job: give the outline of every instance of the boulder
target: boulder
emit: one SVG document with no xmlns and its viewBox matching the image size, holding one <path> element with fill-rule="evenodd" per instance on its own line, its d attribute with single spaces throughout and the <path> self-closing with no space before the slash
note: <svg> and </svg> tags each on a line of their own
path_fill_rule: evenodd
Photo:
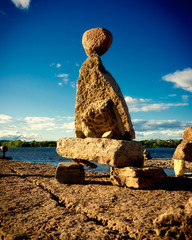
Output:
<svg viewBox="0 0 192 240">
<path fill-rule="evenodd" d="M 56 178 L 58 182 L 63 183 L 69 183 L 74 184 L 83 183 L 85 180 L 85 175 L 84 168 L 82 165 L 70 162 L 62 162 L 57 166 L 56 173 Z"/>
<path fill-rule="evenodd" d="M 118 85 L 115 80 L 110 73 L 106 71 L 99 56 L 95 54 L 87 58 L 80 69 L 80 73 L 77 84 L 77 89 L 75 111 L 75 120 L 76 136 L 77 138 L 94 137 L 101 137 L 105 132 L 113 130 L 115 132 L 123 136 L 118 137 L 118 139 L 125 139 L 129 141 L 135 139 L 135 134 L 129 113 L 127 105 L 120 89 Z M 106 128 L 105 127 L 105 123 L 107 114 L 109 114 L 107 121 Z M 96 114 L 98 118 L 94 118 L 94 114 Z M 89 125 L 89 120 L 91 121 Z M 114 115 L 115 117 L 115 122 L 114 119 Z M 105 110 L 107 113 L 106 115 Z"/>
<path fill-rule="evenodd" d="M 183 133 L 183 140 L 187 142 L 192 142 L 192 126 L 189 126 L 191 127 L 186 128 Z"/>
<path fill-rule="evenodd" d="M 128 167 L 121 168 L 115 167 L 111 167 L 110 179 L 113 185 L 120 186 L 124 186 L 134 188 L 139 188 L 139 189 L 155 187 L 156 186 L 161 185 L 167 181 L 167 176 L 163 169 L 158 167 L 142 167 L 144 168 Z"/>
<path fill-rule="evenodd" d="M 56 152 L 62 157 L 74 159 L 83 159 L 113 166 L 130 166 L 143 167 L 143 154 L 142 145 L 136 142 L 130 141 L 119 140 L 104 138 L 84 138 L 86 139 L 78 138 L 60 138 L 57 143 L 57 147 Z"/>
<path fill-rule="evenodd" d="M 87 55 L 90 56 L 95 53 L 96 53 L 100 56 L 106 53 L 110 47 L 113 39 L 111 32 L 103 28 L 94 28 L 87 31 L 83 34 L 82 43 L 84 48 Z"/>
<path fill-rule="evenodd" d="M 177 147 L 175 151 L 173 156 L 173 160 L 182 160 L 192 162 L 192 142 L 184 142 L 184 141 L 180 143 Z"/>
</svg>

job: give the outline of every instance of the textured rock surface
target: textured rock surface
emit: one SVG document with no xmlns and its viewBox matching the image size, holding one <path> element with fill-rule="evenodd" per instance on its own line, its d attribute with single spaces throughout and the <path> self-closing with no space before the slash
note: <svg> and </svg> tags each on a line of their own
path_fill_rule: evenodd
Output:
<svg viewBox="0 0 192 240">
<path fill-rule="evenodd" d="M 110 100 L 103 100 L 97 101 L 89 105 L 89 106 L 84 112 L 82 115 L 83 122 L 82 126 L 82 130 L 86 137 L 94 137 L 99 138 L 103 137 L 103 134 L 107 132 L 112 131 L 111 138 L 121 139 L 125 135 L 124 126 L 121 119 L 119 115 L 116 107 L 113 103 L 112 100 L 108 99 Z"/>
<path fill-rule="evenodd" d="M 185 165 L 185 161 L 184 160 L 180 160 L 174 159 L 174 169 L 175 175 L 176 177 L 180 177 L 184 175 L 185 173 L 185 169 L 186 169 Z"/>
<path fill-rule="evenodd" d="M 179 160 L 183 160 L 187 161 L 192 162 L 192 141 L 191 143 L 187 142 L 184 142 L 184 141 L 180 143 L 177 147 L 174 153 L 173 158 L 174 159 Z"/>
<path fill-rule="evenodd" d="M 94 105 L 95 110 L 96 113 L 100 107 L 96 105 L 101 101 L 111 100 L 115 107 L 112 109 L 116 108 L 123 124 L 124 128 L 125 134 L 122 138 L 124 139 L 131 140 L 135 138 L 135 134 L 129 113 L 128 108 L 120 89 L 118 85 L 110 73 L 106 71 L 98 55 L 96 54 L 87 59 L 83 64 L 80 70 L 79 78 L 77 84 L 77 90 L 75 110 L 75 120 L 76 136 L 83 138 L 86 134 L 84 122 L 86 118 L 85 116 L 89 116 L 86 112 L 89 107 Z M 104 125 L 106 118 L 99 118 L 99 125 Z M 103 133 L 115 128 L 112 125 L 110 130 L 108 126 L 107 129 L 101 129 L 104 131 Z M 95 122 L 95 127 L 92 127 L 92 131 L 94 132 L 98 131 L 96 126 L 97 122 Z M 113 119 L 109 119 L 108 121 L 113 121 Z M 82 132 L 85 131 L 85 134 Z"/>
<path fill-rule="evenodd" d="M 113 37 L 112 36 L 111 32 L 103 28 L 94 28 L 87 31 L 83 34 L 82 43 L 84 48 L 87 55 L 90 56 L 94 53 L 96 53 L 100 56 L 107 52 L 111 45 Z"/>
<path fill-rule="evenodd" d="M 56 178 L 58 182 L 63 183 L 74 183 L 72 184 L 79 183 L 83 183 L 85 180 L 85 174 L 83 166 L 79 164 L 68 162 L 61 162 L 63 163 L 59 163 L 56 170 Z"/>
<path fill-rule="evenodd" d="M 192 126 L 187 128 L 186 128 L 184 132 L 183 133 L 183 140 L 187 142 L 191 142 L 190 141 L 192 142 Z"/>
<path fill-rule="evenodd" d="M 130 167 L 126 167 L 122 168 L 112 167 L 111 170 L 110 179 L 113 185 L 121 186 L 125 186 L 135 188 L 149 188 L 164 184 L 167 180 L 167 176 L 162 168 L 156 167 L 146 167 L 140 168 Z"/>
<path fill-rule="evenodd" d="M 131 141 L 127 141 L 111 139 L 101 138 L 87 138 L 83 139 L 79 138 L 60 138 L 57 143 L 57 153 L 61 156 L 66 158 L 77 159 L 83 159 L 92 161 L 113 166 L 135 166 L 139 167 L 143 166 L 143 154 L 142 147 L 139 143 Z"/>
<path fill-rule="evenodd" d="M 157 218 L 154 221 L 154 227 L 157 235 L 161 237 L 163 238 L 161 239 L 168 239 L 172 240 L 177 239 L 186 239 L 190 240 L 192 235 L 192 210 L 191 205 L 192 199 L 191 197 L 186 205 L 186 206 L 181 205 L 179 208 L 173 208 L 162 214 Z"/>
<path fill-rule="evenodd" d="M 56 166 L 44 164 L 38 164 L 15 161 L 0 160 L 0 239 L 31 239 L 35 240 L 40 239 L 53 239 L 57 240 L 78 239 L 98 240 L 103 239 L 154 239 L 159 240 L 163 238 L 156 236 L 152 222 L 161 214 L 165 213 L 170 207 L 175 207 L 185 204 L 191 195 L 190 184 L 186 178 L 169 178 L 171 182 L 170 186 L 164 185 L 162 189 L 146 190 L 138 190 L 113 186 L 110 182 L 109 175 L 101 173 L 94 173 L 86 171 L 85 184 L 60 184 L 55 178 Z M 160 166 L 164 164 L 170 168 L 170 161 L 159 161 Z M 150 160 L 146 162 L 154 165 L 158 162 Z"/>
</svg>

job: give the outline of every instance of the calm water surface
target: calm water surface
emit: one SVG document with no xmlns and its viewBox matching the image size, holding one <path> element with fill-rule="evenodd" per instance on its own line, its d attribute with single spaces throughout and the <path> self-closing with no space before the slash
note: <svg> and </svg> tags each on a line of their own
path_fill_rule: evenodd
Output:
<svg viewBox="0 0 192 240">
<path fill-rule="evenodd" d="M 13 158 L 13 160 L 18 160 L 26 162 L 40 163 L 44 163 L 54 165 L 58 165 L 60 161 L 61 162 L 67 162 L 72 161 L 69 159 L 60 157 L 56 152 L 56 148 L 9 148 L 9 150 L 5 156 L 9 156 Z M 171 159 L 175 150 L 175 148 L 145 148 L 150 152 L 152 159 L 155 159 L 154 160 L 159 158 L 164 159 Z M 97 169 L 90 169 L 93 171 L 108 173 L 110 173 L 110 166 L 96 163 L 98 165 Z M 164 170 L 170 175 L 174 175 L 173 170 L 167 169 Z M 85 167 L 85 170 L 90 170 L 89 169 Z"/>
</svg>

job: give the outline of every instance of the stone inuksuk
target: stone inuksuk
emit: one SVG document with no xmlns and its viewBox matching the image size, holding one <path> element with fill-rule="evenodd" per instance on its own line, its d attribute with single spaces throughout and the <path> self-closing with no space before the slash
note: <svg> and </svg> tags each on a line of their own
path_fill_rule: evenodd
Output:
<svg viewBox="0 0 192 240">
<path fill-rule="evenodd" d="M 173 156 L 174 166 L 175 175 L 178 177 L 180 177 L 184 175 L 185 173 L 185 161 L 192 162 L 192 126 L 187 128 L 186 128 L 184 132 L 183 133 L 183 140 L 177 147 Z"/>
<path fill-rule="evenodd" d="M 5 156 L 5 152 L 9 151 L 8 150 L 8 147 L 3 145 L 4 146 L 0 146 L 0 150 L 3 152 L 3 156 L 0 156 L 0 160 L 1 159 L 11 160 L 12 158 L 13 157 L 9 157 Z"/>
<path fill-rule="evenodd" d="M 101 61 L 100 56 L 107 52 L 111 45 L 112 41 L 112 35 L 108 30 L 101 28 L 95 28 L 85 32 L 82 39 L 83 46 L 88 57 L 81 67 L 77 85 L 77 90 L 75 110 L 75 118 L 76 138 L 62 138 L 57 141 L 57 153 L 61 156 L 67 158 L 71 158 L 79 167 L 74 168 L 74 163 L 71 163 L 72 169 L 70 169 L 70 164 L 61 163 L 58 167 L 56 173 L 56 177 L 59 181 L 62 172 L 68 175 L 68 180 L 63 178 L 60 182 L 78 182 L 77 174 L 82 181 L 82 172 L 80 173 L 79 169 L 83 170 L 81 165 L 85 165 L 92 168 L 98 167 L 95 164 L 88 162 L 91 161 L 112 166 L 111 175 L 111 180 L 114 185 L 128 186 L 129 179 L 136 178 L 136 182 L 133 187 L 138 187 L 142 186 L 140 179 L 150 179 L 154 180 L 151 173 L 152 169 L 145 168 L 143 175 L 141 168 L 143 166 L 143 151 L 142 147 L 139 143 L 132 141 L 135 137 L 135 132 L 131 120 L 126 102 L 118 85 L 110 73 L 106 70 Z M 76 181 L 71 180 L 76 170 Z M 122 177 L 127 179 L 120 185 Z"/>
</svg>

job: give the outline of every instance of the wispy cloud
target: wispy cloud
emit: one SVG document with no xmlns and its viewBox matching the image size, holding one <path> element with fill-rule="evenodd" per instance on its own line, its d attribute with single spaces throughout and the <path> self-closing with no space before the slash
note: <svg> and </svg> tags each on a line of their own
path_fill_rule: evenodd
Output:
<svg viewBox="0 0 192 240">
<path fill-rule="evenodd" d="M 31 0 L 11 0 L 15 5 L 17 8 L 24 9 L 28 9 L 30 5 Z"/>
<path fill-rule="evenodd" d="M 168 74 L 162 77 L 163 80 L 165 81 L 174 83 L 174 87 L 177 88 L 181 88 L 187 91 L 192 92 L 192 68 L 187 68 L 182 71 L 177 71 L 173 73 Z"/>
<path fill-rule="evenodd" d="M 129 97 L 131 96 L 127 96 L 126 95 L 125 100 L 129 108 L 129 111 L 132 112 L 143 112 L 156 111 L 160 111 L 168 109 L 172 107 L 175 107 L 188 106 L 188 104 L 187 102 L 183 103 L 154 103 L 153 104 L 152 99 L 135 98 Z"/>
<path fill-rule="evenodd" d="M 69 76 L 69 74 L 61 73 L 63 74 L 58 74 L 57 77 L 60 78 L 68 78 Z"/>
<path fill-rule="evenodd" d="M 0 140 L 15 140 L 19 139 L 24 140 L 31 140 L 35 139 L 37 140 L 41 140 L 44 138 L 45 140 L 49 139 L 53 140 L 53 139 L 57 140 L 59 136 L 63 137 L 62 133 L 65 134 L 69 133 L 72 137 L 73 136 L 75 128 L 74 121 L 74 117 L 72 116 L 67 116 L 45 117 L 34 117 L 28 116 L 24 118 L 20 118 L 18 119 L 10 116 L 4 115 L 0 115 L 0 120 L 1 118 L 0 125 Z"/>
<path fill-rule="evenodd" d="M 189 99 L 189 95 L 182 95 L 181 97 L 184 102 L 187 102 Z"/>
<path fill-rule="evenodd" d="M 59 82 L 58 85 L 61 86 L 64 84 L 68 84 L 69 80 L 69 74 L 63 73 L 62 74 L 58 74 L 57 76 L 58 78 L 62 78 L 62 82 Z"/>
<path fill-rule="evenodd" d="M 148 120 L 138 119 L 134 119 L 132 120 L 134 128 L 136 131 L 136 135 L 137 139 L 153 139 L 157 138 L 166 139 L 174 138 L 178 139 L 182 138 L 182 134 L 185 128 L 192 126 L 192 121 L 188 121 L 168 120 Z"/>
<path fill-rule="evenodd" d="M 55 123 L 54 122 L 55 118 L 43 117 L 27 117 L 24 119 L 26 123 L 26 125 L 25 129 L 28 130 L 39 130 L 51 128 L 55 127 Z"/>
<path fill-rule="evenodd" d="M 0 10 L 0 13 L 5 16 L 6 16 L 6 13 L 4 11 Z"/>
<path fill-rule="evenodd" d="M 28 141 L 33 140 L 40 137 L 39 134 L 29 133 L 25 133 L 18 131 L 1 131 L 0 134 L 0 140 L 19 140 L 17 139 Z"/>
<path fill-rule="evenodd" d="M 137 98 L 133 98 L 130 96 L 126 96 L 125 98 L 125 102 L 126 101 L 128 105 L 136 105 L 142 103 L 142 104 L 148 102 L 149 102 L 153 99 L 149 99 Z"/>
<path fill-rule="evenodd" d="M 176 97 L 178 95 L 174 94 L 170 94 L 167 96 L 172 97 Z"/>
<path fill-rule="evenodd" d="M 0 114 L 0 124 L 2 124 L 7 123 L 11 121 L 12 117 L 4 114 Z"/>
</svg>

